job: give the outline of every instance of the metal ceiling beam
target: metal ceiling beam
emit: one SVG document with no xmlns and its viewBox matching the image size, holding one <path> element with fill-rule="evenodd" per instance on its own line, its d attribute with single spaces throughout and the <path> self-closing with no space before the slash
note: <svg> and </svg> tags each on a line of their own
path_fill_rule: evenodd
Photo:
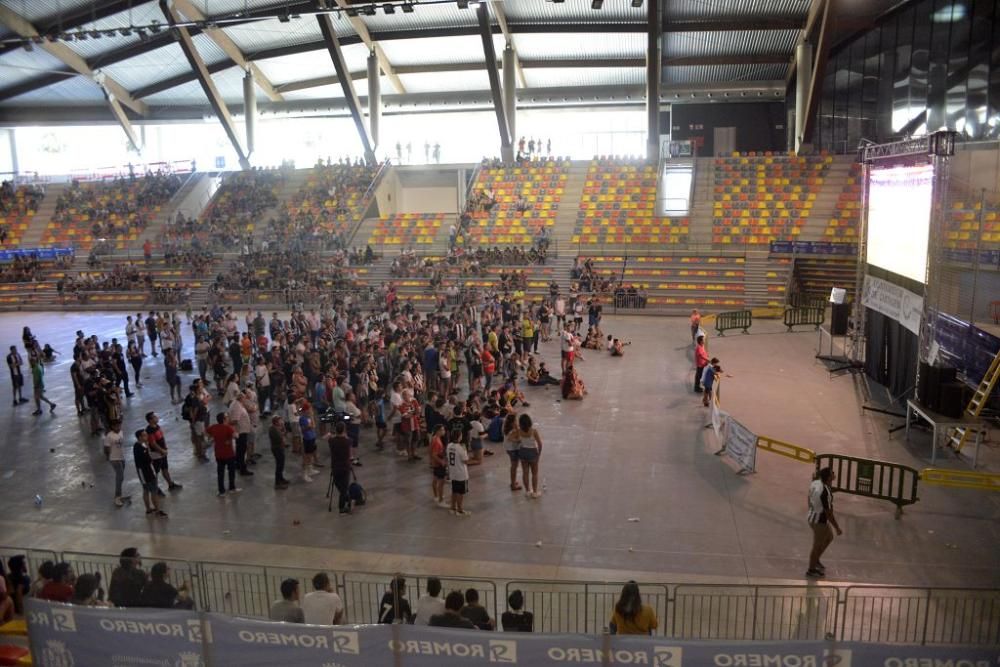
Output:
<svg viewBox="0 0 1000 667">
<path fill-rule="evenodd" d="M 128 10 L 134 7 L 153 0 L 111 0 L 102 2 L 98 1 L 87 3 L 54 17 L 48 21 L 38 25 L 38 29 L 41 34 L 48 34 L 55 30 L 63 31 L 78 28 L 82 26 Z M 0 55 L 16 50 L 20 45 L 7 44 L 0 47 Z"/>
<path fill-rule="evenodd" d="M 247 59 L 237 44 L 220 28 L 208 28 L 204 32 L 212 41 L 216 43 L 229 58 L 244 71 L 251 74 L 256 84 L 271 101 L 282 101 L 282 96 L 275 89 L 263 71 L 255 64 Z M 192 21 L 206 21 L 205 15 L 188 0 L 173 0 L 174 8 Z"/>
<path fill-rule="evenodd" d="M 366 161 L 371 165 L 376 161 L 370 136 L 362 115 L 361 105 L 353 84 L 351 76 L 336 36 L 335 29 L 329 14 L 316 15 L 317 20 L 343 92 L 344 98 L 362 144 Z"/>
<path fill-rule="evenodd" d="M 480 3 L 476 8 L 476 15 L 479 26 L 484 55 L 484 65 L 487 71 L 493 105 L 497 120 L 500 138 L 502 159 L 506 162 L 512 162 L 514 157 L 511 138 L 505 112 L 499 74 L 495 64 L 497 60 L 492 37 L 492 33 L 489 16 L 489 9 L 487 3 Z"/>
<path fill-rule="evenodd" d="M 627 106 L 636 108 L 644 104 L 643 85 L 616 86 L 540 88 L 518 89 L 518 108 L 559 108 L 601 105 Z M 761 80 L 661 86 L 661 102 L 678 104 L 726 99 L 731 102 L 776 99 L 784 93 L 783 80 Z M 491 90 L 443 92 L 383 96 L 383 106 L 385 115 L 423 113 L 432 108 L 439 112 L 479 110 L 490 110 L 492 106 Z M 114 123 L 107 106 L 75 105 L 50 107 L 2 105 L 0 109 L 0 126 L 28 126 L 43 123 L 53 125 L 78 125 L 82 123 Z M 342 116 L 348 114 L 344 98 L 320 99 L 261 104 L 258 110 L 262 118 L 291 113 L 316 117 Z M 181 106 L 150 106 L 150 115 L 140 120 L 142 124 L 200 121 L 210 109 L 206 104 Z M 230 108 L 236 113 L 242 113 L 242 105 L 233 104 Z"/>
<path fill-rule="evenodd" d="M 822 92 L 822 86 L 828 59 L 833 40 L 836 20 L 836 0 L 815 0 L 823 4 L 819 34 L 815 49 L 812 73 L 806 107 L 806 115 L 802 124 L 802 131 L 801 144 L 810 144 L 816 123 L 816 119 Z"/>
<path fill-rule="evenodd" d="M 16 84 L 0 90 L 0 102 L 64 81 L 68 78 L 77 76 L 77 72 L 67 69 L 53 72 Z"/>
<path fill-rule="evenodd" d="M 187 29 L 176 25 L 180 19 L 175 9 L 170 6 L 170 0 L 159 0 L 160 8 L 172 28 L 173 33 L 192 69 L 196 74 L 198 80 L 216 116 L 222 125 L 238 157 L 239 162 L 242 169 L 250 169 L 250 163 L 239 139 L 234 122 L 226 105 L 212 79 L 209 71 L 197 50 Z"/>
<path fill-rule="evenodd" d="M 514 52 L 514 59 L 515 69 L 521 88 L 527 88 L 528 86 L 519 55 L 502 6 L 502 3 L 497 0 L 490 0 L 490 5 L 496 18 L 501 31 L 507 43 Z"/>
<path fill-rule="evenodd" d="M 825 0 L 811 0 L 811 5 L 806 20 L 799 37 L 796 42 L 796 45 L 810 41 L 818 19 L 825 4 Z M 786 76 L 786 89 L 790 86 L 792 81 L 796 75 L 796 68 L 797 66 L 794 49 L 793 49 L 788 72 Z"/>
<path fill-rule="evenodd" d="M 364 21 L 357 15 L 352 16 L 347 15 L 348 21 L 360 39 L 377 58 L 380 68 L 389 80 L 397 94 L 405 94 L 406 90 L 392 64 L 382 49 L 372 38 Z M 336 0 L 337 5 L 345 10 L 349 4 L 344 0 Z"/>
<path fill-rule="evenodd" d="M 72 70 L 99 85 L 108 97 L 113 97 L 140 115 L 145 115 L 147 109 L 145 104 L 133 98 L 127 90 L 110 77 L 105 76 L 97 77 L 97 72 L 90 67 L 84 59 L 63 43 L 43 41 L 39 47 L 61 61 Z M 4 5 L 0 5 L 0 23 L 4 24 L 21 37 L 30 38 L 39 36 L 37 29 L 28 21 Z"/>
<path fill-rule="evenodd" d="M 663 23 L 663 32 L 667 33 L 688 32 L 707 32 L 781 30 L 797 30 L 803 28 L 803 20 L 799 17 L 788 17 L 751 18 L 745 19 L 699 19 L 695 20 L 679 19 L 665 19 Z"/>
</svg>

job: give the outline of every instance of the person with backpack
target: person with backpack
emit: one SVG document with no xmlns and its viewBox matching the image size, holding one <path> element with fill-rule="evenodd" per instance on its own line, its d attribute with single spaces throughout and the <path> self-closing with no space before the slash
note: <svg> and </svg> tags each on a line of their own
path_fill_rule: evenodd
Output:
<svg viewBox="0 0 1000 667">
<path fill-rule="evenodd" d="M 339 494 L 338 506 L 340 514 L 350 514 L 352 510 L 352 504 L 350 494 L 352 463 L 352 456 L 351 441 L 346 435 L 346 427 L 344 421 L 338 420 L 333 424 L 333 433 L 328 439 L 331 458 L 331 475 L 333 483 Z"/>
</svg>

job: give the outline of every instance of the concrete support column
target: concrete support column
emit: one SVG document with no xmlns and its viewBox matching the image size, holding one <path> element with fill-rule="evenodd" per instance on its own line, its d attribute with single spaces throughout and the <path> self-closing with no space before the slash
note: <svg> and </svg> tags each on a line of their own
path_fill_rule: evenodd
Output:
<svg viewBox="0 0 1000 667">
<path fill-rule="evenodd" d="M 257 110 L 255 83 L 253 75 L 250 71 L 247 71 L 243 80 L 244 109 L 246 140 L 247 154 L 252 155 L 255 149 L 255 129 Z"/>
<path fill-rule="evenodd" d="M 796 46 L 796 79 L 795 112 L 795 143 L 794 147 L 797 153 L 801 147 L 807 113 L 807 108 L 810 85 L 812 77 L 813 53 L 813 46 L 807 42 L 803 42 Z"/>
<path fill-rule="evenodd" d="M 11 169 L 14 173 L 16 175 L 20 173 L 17 148 L 16 135 L 16 128 L 12 128 L 7 130 L 6 130 L 8 138 L 9 146 Z"/>
<path fill-rule="evenodd" d="M 507 123 L 512 144 L 516 145 L 517 141 L 516 124 L 516 62 L 515 53 L 509 42 L 502 53 L 502 66 L 504 101 L 504 105 L 507 117 Z"/>
<path fill-rule="evenodd" d="M 660 107 L 659 103 L 661 76 L 661 39 L 662 33 L 661 10 L 661 3 L 655 0 L 648 0 L 647 5 L 647 53 L 646 94 L 647 132 L 647 160 L 655 163 L 659 161 L 660 154 L 659 137 L 659 124 Z"/>
<path fill-rule="evenodd" d="M 373 50 L 368 57 L 367 62 L 368 99 L 369 111 L 369 126 L 373 152 L 380 144 L 380 125 L 382 109 L 381 105 L 380 72 L 378 59 Z"/>
</svg>

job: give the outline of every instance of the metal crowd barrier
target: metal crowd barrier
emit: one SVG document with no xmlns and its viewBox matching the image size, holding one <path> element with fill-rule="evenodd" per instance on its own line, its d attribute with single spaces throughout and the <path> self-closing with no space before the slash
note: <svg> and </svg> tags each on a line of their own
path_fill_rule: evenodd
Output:
<svg viewBox="0 0 1000 667">
<path fill-rule="evenodd" d="M 1000 646 L 1000 589 L 977 589 L 873 586 L 710 584 L 649 583 L 638 583 L 644 602 L 652 606 L 660 623 L 654 635 L 681 640 L 758 641 L 834 640 L 891 644 Z M 441 577 L 444 592 L 474 588 L 480 593 L 480 602 L 498 623 L 510 592 L 519 588 L 525 597 L 524 609 L 534 614 L 534 632 L 576 634 L 599 634 L 606 630 L 624 582 L 583 582 L 536 580 L 511 580 L 502 585 L 493 579 Z M 163 560 L 170 565 L 174 585 L 187 581 L 198 609 L 251 618 L 267 618 L 271 602 L 280 598 L 280 582 L 289 577 L 298 579 L 303 594 L 312 590 L 311 578 L 319 570 L 162 559 L 146 556 L 142 567 Z M 326 572 L 345 603 L 347 623 L 370 624 L 378 622 L 380 604 L 394 574 Z M 119 557 L 96 554 L 19 549 L 0 546 L 0 558 L 25 553 L 33 575 L 43 560 L 68 561 L 77 573 L 100 572 L 107 583 Z M 406 576 L 405 596 L 413 607 L 426 589 L 427 575 Z"/>
<path fill-rule="evenodd" d="M 748 310 L 743 310 L 739 311 L 732 311 L 719 313 L 716 317 L 715 327 L 720 336 L 724 336 L 724 332 L 728 330 L 741 329 L 743 334 L 747 334 L 749 329 L 752 324 L 752 311 Z"/>
<path fill-rule="evenodd" d="M 825 319 L 825 308 L 803 307 L 805 308 L 794 308 L 786 309 L 784 315 L 784 323 L 790 332 L 794 326 L 801 325 L 811 325 L 818 329 L 823 323 Z"/>
<path fill-rule="evenodd" d="M 900 517 L 903 511 L 903 507 L 918 502 L 917 490 L 920 474 L 917 470 L 901 464 L 836 454 L 819 454 L 815 457 L 817 469 L 831 465 L 837 478 L 831 487 L 834 491 L 889 501 L 896 505 L 896 518 Z"/>
</svg>

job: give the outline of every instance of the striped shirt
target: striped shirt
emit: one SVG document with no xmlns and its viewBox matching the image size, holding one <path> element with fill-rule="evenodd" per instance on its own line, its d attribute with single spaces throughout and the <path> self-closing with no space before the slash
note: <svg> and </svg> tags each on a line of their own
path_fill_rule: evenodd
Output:
<svg viewBox="0 0 1000 667">
<path fill-rule="evenodd" d="M 820 524 L 827 523 L 828 519 L 828 514 L 833 510 L 833 494 L 832 489 L 824 484 L 819 478 L 810 483 L 808 495 L 808 512 L 807 519 L 810 524 Z"/>
</svg>

